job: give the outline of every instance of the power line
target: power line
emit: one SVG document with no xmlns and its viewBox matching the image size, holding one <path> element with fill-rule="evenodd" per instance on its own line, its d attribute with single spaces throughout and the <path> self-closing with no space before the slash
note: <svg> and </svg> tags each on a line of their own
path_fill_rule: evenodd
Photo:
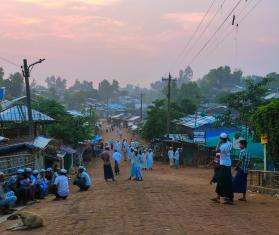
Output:
<svg viewBox="0 0 279 235">
<path fill-rule="evenodd" d="M 21 66 L 3 57 L 0 57 L 0 61 L 1 60 L 7 63 L 16 67 L 19 67 L 20 69 Z"/>
<path fill-rule="evenodd" d="M 233 13 L 236 8 L 238 7 L 242 0 L 239 0 L 237 3 L 229 13 L 222 23 L 221 23 L 217 29 L 207 41 L 204 45 L 192 59 L 189 64 L 192 64 L 200 55 L 203 51 L 209 44 L 211 41 L 215 36 L 221 29 Z"/>
<path fill-rule="evenodd" d="M 210 5 L 209 6 L 209 7 L 201 20 L 195 30 L 190 38 L 186 44 L 182 51 L 177 57 L 171 65 L 172 68 L 178 61 L 179 61 L 181 57 L 183 57 L 184 54 L 186 50 L 187 50 L 191 43 L 194 38 L 199 30 L 201 26 L 205 20 L 210 11 L 214 4 L 216 0 L 212 0 Z"/>
<path fill-rule="evenodd" d="M 226 1 L 227 0 L 223 0 L 223 1 L 217 9 L 215 13 L 208 22 L 204 29 L 203 30 L 199 35 L 197 39 L 187 51 L 186 54 L 188 55 L 198 43 L 202 38 L 203 35 L 207 30 L 215 19 L 220 11 L 221 11 Z"/>
<path fill-rule="evenodd" d="M 208 54 L 214 53 L 219 46 L 230 36 L 231 36 L 234 31 L 230 30 L 231 31 L 226 31 L 227 33 L 222 38 L 213 48 Z M 242 23 L 252 12 L 260 3 L 261 1 L 262 3 L 262 0 L 258 0 L 252 8 L 246 12 L 246 14 L 239 20 L 238 24 Z"/>
<path fill-rule="evenodd" d="M 237 13 L 235 14 L 237 19 L 238 18 L 242 15 L 242 14 L 248 7 L 253 1 L 254 0 L 250 0 L 248 3 L 246 0 L 245 4 L 246 3 L 242 9 Z M 229 23 L 226 28 L 225 30 L 225 34 L 230 31 L 232 27 L 231 23 Z M 219 43 L 220 42 L 223 40 L 218 41 L 218 39 L 215 47 L 217 47 Z M 232 33 L 228 34 L 231 35 L 231 34 Z M 236 25 L 238 25 L 237 23 Z"/>
</svg>

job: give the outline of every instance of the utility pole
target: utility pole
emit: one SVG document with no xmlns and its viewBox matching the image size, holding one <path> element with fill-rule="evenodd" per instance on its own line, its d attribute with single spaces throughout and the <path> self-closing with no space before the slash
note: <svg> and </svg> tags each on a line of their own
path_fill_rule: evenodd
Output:
<svg viewBox="0 0 279 235">
<path fill-rule="evenodd" d="M 109 97 L 107 95 L 107 121 L 109 118 Z"/>
<path fill-rule="evenodd" d="M 141 121 L 143 121 L 143 93 L 141 93 L 140 96 L 140 102 L 141 100 L 140 107 L 140 113 Z"/>
<path fill-rule="evenodd" d="M 31 100 L 31 94 L 29 81 L 30 73 L 34 65 L 41 63 L 46 59 L 41 59 L 29 65 L 28 64 L 27 59 L 24 59 L 23 61 L 22 72 L 25 79 L 26 93 L 26 100 L 28 116 L 29 133 L 29 137 L 32 138 L 34 137 L 34 129 L 32 113 Z"/>
<path fill-rule="evenodd" d="M 167 87 L 167 102 L 168 100 L 167 109 L 168 109 L 167 114 L 167 134 L 169 138 L 170 130 L 170 110 L 171 94 L 171 83 L 172 81 L 176 81 L 176 79 L 172 78 L 171 74 L 169 72 L 169 74 L 168 78 L 162 78 L 162 81 L 166 81 L 168 82 Z"/>
</svg>

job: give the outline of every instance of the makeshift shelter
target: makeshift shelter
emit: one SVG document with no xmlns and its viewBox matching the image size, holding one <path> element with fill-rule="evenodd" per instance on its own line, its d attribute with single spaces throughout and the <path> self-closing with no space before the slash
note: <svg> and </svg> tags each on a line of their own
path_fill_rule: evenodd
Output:
<svg viewBox="0 0 279 235">
<path fill-rule="evenodd" d="M 26 134 L 27 132 L 28 116 L 28 110 L 26 105 L 18 104 L 15 101 L 10 103 L 10 104 L 5 106 L 5 108 L 0 111 L 0 123 L 2 131 L 3 134 L 8 137 L 13 138 L 21 136 Z M 32 117 L 34 125 L 35 133 L 37 134 L 41 132 L 44 132 L 44 125 L 49 123 L 54 122 L 54 119 L 36 110 L 32 109 Z M 6 124 L 15 124 L 13 125 L 8 125 Z"/>
<path fill-rule="evenodd" d="M 9 175 L 15 174 L 18 168 L 23 168 L 30 167 L 34 169 L 38 169 L 45 168 L 45 161 L 44 154 L 42 153 L 51 140 L 52 139 L 45 138 L 40 136 L 36 138 L 33 142 L 29 142 L 13 144 L 0 147 L 0 170 Z"/>
<path fill-rule="evenodd" d="M 73 148 L 69 146 L 61 145 L 57 154 L 57 156 L 61 158 L 61 168 L 65 168 L 69 173 L 73 167 L 74 159 L 75 155 L 77 151 L 73 149 Z"/>
</svg>

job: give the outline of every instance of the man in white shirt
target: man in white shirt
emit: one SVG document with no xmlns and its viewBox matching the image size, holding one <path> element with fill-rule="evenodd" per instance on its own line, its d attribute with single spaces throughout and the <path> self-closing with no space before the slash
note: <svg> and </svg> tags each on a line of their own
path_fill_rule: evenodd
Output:
<svg viewBox="0 0 279 235">
<path fill-rule="evenodd" d="M 168 156 L 170 165 L 171 168 L 174 164 L 174 152 L 172 147 L 171 146 L 168 152 Z"/>
<path fill-rule="evenodd" d="M 232 144 L 228 139 L 228 137 L 226 133 L 222 133 L 220 136 L 220 141 L 216 149 L 220 154 L 220 168 L 219 170 L 217 183 L 216 192 L 218 196 L 215 200 L 214 198 L 213 201 L 218 202 L 220 202 L 220 198 L 223 197 L 224 199 L 224 204 L 233 204 L 233 199 L 234 197 L 233 192 L 232 183 L 231 164 L 232 166 L 231 155 Z"/>
<path fill-rule="evenodd" d="M 69 186 L 67 174 L 67 170 L 61 168 L 60 173 L 56 178 L 54 182 L 54 185 L 56 185 L 56 193 L 55 191 L 56 199 L 58 200 L 62 198 L 62 199 L 66 199 L 68 197 L 69 193 Z"/>
</svg>

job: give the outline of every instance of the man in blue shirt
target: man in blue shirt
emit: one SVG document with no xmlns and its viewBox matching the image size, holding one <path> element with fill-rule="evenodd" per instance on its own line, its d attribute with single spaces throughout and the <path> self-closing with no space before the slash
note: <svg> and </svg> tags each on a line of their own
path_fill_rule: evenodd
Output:
<svg viewBox="0 0 279 235">
<path fill-rule="evenodd" d="M 119 168 L 121 161 L 122 156 L 120 152 L 116 149 L 115 149 L 113 154 L 112 157 L 114 161 L 115 165 L 115 175 L 119 175 L 120 174 L 120 170 Z"/>
<path fill-rule="evenodd" d="M 4 173 L 2 172 L 0 172 L 0 213 L 4 213 L 4 214 L 12 212 L 11 208 L 15 203 L 17 199 L 13 191 L 6 192 L 4 188 Z"/>
<path fill-rule="evenodd" d="M 54 193 L 56 196 L 56 200 L 62 199 L 66 199 L 68 197 L 70 190 L 69 192 L 69 187 L 67 174 L 67 170 L 63 169 L 61 169 L 59 175 L 55 178 L 54 185 L 56 186 L 55 189 Z"/>
<path fill-rule="evenodd" d="M 79 169 L 79 171 L 75 180 L 74 181 L 74 185 L 77 185 L 80 189 L 80 191 L 84 191 L 88 190 L 91 186 L 92 184 L 91 179 L 89 175 L 86 171 L 86 169 L 82 166 L 80 166 Z"/>
</svg>

